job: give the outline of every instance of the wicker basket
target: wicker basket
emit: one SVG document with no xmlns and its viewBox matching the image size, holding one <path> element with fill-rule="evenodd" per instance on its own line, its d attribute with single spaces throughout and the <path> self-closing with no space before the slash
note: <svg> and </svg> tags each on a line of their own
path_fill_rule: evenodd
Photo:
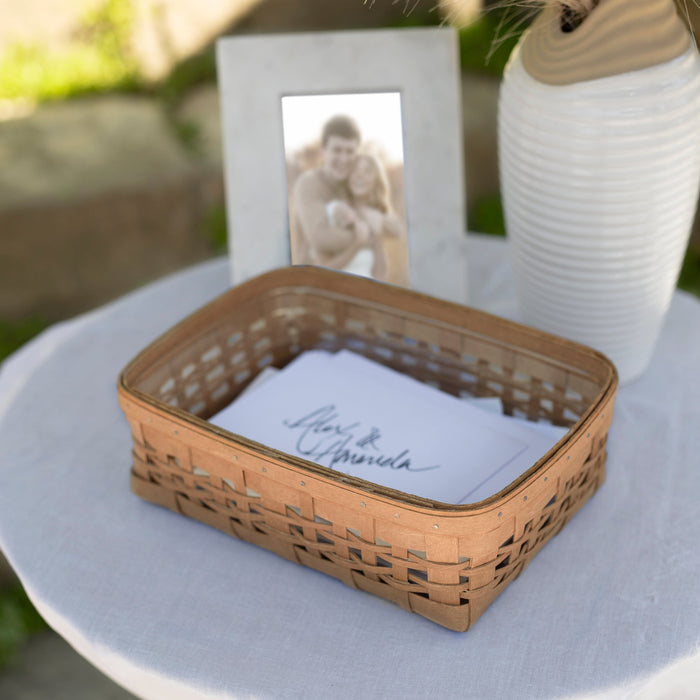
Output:
<svg viewBox="0 0 700 700">
<path fill-rule="evenodd" d="M 318 268 L 292 267 L 270 272 L 232 289 L 191 316 L 149 346 L 126 367 L 119 379 L 119 400 L 131 426 L 134 441 L 132 487 L 137 495 L 340 579 L 352 587 L 371 592 L 449 628 L 465 632 L 493 600 L 519 574 L 542 546 L 557 533 L 602 483 L 618 375 L 608 359 L 591 349 L 481 312 L 406 290 Z M 302 460 L 213 426 L 205 420 L 230 402 L 267 364 L 281 367 L 308 348 L 349 349 L 455 395 L 500 396 L 507 413 L 573 427 L 566 436 L 539 461 L 501 492 L 477 504 L 455 506 L 409 495 Z"/>
</svg>

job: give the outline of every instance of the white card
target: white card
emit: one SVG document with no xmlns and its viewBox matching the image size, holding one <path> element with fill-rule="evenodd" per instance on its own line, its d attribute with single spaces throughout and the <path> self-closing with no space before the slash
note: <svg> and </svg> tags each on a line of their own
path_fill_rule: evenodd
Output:
<svg viewBox="0 0 700 700">
<path fill-rule="evenodd" d="M 356 370 L 369 373 L 373 372 L 377 381 L 393 382 L 395 387 L 397 381 L 407 384 L 412 381 L 416 387 L 416 392 L 421 392 L 424 397 L 438 396 L 451 401 L 452 397 L 433 387 L 374 362 L 362 356 L 347 350 L 340 350 L 333 356 L 343 370 Z M 553 425 L 545 421 L 535 422 L 522 418 L 502 415 L 503 407 L 499 397 L 466 397 L 460 399 L 479 409 L 497 414 L 511 423 L 520 425 L 528 430 L 533 430 L 551 439 L 550 447 L 560 439 L 568 432 L 568 428 Z"/>
<path fill-rule="evenodd" d="M 405 492 L 451 504 L 475 502 L 494 494 L 532 466 L 553 444 L 554 440 L 501 416 L 497 416 L 354 354 L 343 352 L 332 355 L 323 351 L 308 351 L 252 391 L 242 396 L 211 419 L 213 423 L 234 433 L 341 472 Z"/>
</svg>

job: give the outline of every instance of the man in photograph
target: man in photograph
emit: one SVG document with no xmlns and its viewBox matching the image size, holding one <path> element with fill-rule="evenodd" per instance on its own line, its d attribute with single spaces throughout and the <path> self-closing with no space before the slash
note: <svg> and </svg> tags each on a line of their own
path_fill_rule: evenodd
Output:
<svg viewBox="0 0 700 700">
<path fill-rule="evenodd" d="M 292 260 L 294 264 L 315 264 L 342 270 L 368 243 L 369 227 L 361 221 L 351 220 L 345 216 L 343 208 L 334 205 L 339 202 L 349 202 L 348 181 L 362 139 L 359 128 L 353 119 L 345 115 L 338 115 L 327 121 L 322 130 L 321 147 L 322 162 L 320 167 L 307 171 L 300 176 L 294 188 L 290 216 L 292 248 Z"/>
</svg>

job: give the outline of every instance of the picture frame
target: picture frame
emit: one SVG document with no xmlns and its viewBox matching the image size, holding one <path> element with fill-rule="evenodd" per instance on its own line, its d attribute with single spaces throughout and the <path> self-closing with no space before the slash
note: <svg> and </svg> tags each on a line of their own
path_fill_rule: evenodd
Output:
<svg viewBox="0 0 700 700">
<path fill-rule="evenodd" d="M 467 302 L 467 272 L 463 256 L 455 252 L 466 243 L 465 195 L 458 40 L 453 27 L 422 28 L 384 29 L 225 37 L 217 41 L 217 65 L 221 101 L 228 244 L 233 285 L 271 269 L 291 264 L 290 229 L 282 108 L 282 97 L 300 95 L 400 93 L 402 116 L 405 200 L 410 288 L 461 303 Z"/>
</svg>

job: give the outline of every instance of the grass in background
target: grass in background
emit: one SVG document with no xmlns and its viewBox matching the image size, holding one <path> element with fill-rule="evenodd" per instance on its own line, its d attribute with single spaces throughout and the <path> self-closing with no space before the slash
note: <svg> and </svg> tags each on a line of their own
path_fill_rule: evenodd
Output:
<svg viewBox="0 0 700 700">
<path fill-rule="evenodd" d="M 60 49 L 40 45 L 18 44 L 10 46 L 0 58 L 0 100 L 24 99 L 36 102 L 67 98 L 89 93 L 120 90 L 133 90 L 139 88 L 142 82 L 130 49 L 131 34 L 135 18 L 132 0 L 103 0 L 85 12 L 75 33 L 74 41 Z"/>
<path fill-rule="evenodd" d="M 203 225 L 204 234 L 214 255 L 224 255 L 227 251 L 227 224 L 225 204 L 218 204 L 211 207 L 205 214 Z"/>
<path fill-rule="evenodd" d="M 20 647 L 32 634 L 48 629 L 47 624 L 32 605 L 20 584 L 16 584 L 7 590 L 0 593 L 0 671 L 13 662 Z"/>
<path fill-rule="evenodd" d="M 5 590 L 0 590 L 0 671 L 13 661 L 21 645 L 33 634 L 48 628 L 46 624 L 30 602 L 21 585 L 18 583 Z M 44 329 L 49 324 L 42 318 L 30 318 L 22 321 L 12 322 L 0 320 L 0 362 Z"/>
<path fill-rule="evenodd" d="M 196 156 L 201 150 L 201 135 L 196 124 L 178 117 L 177 110 L 183 99 L 194 89 L 203 85 L 215 85 L 217 81 L 217 72 L 214 46 L 210 46 L 178 63 L 162 81 L 153 88 L 152 92 L 161 102 L 170 121 L 175 136 L 186 149 Z"/>
<path fill-rule="evenodd" d="M 162 99 L 168 108 L 174 108 L 189 91 L 196 87 L 207 84 L 215 84 L 217 80 L 217 71 L 215 53 L 215 48 L 211 46 L 179 62 L 155 89 L 156 95 Z"/>
<path fill-rule="evenodd" d="M 500 196 L 495 194 L 480 199 L 470 208 L 468 216 L 469 229 L 477 232 L 505 236 L 505 225 Z"/>
<path fill-rule="evenodd" d="M 678 283 L 678 287 L 688 292 L 692 293 L 700 298 L 700 249 L 690 247 L 687 252 L 682 266 Z"/>
<path fill-rule="evenodd" d="M 0 319 L 0 362 L 36 335 L 47 327 L 48 323 L 46 319 L 39 317 L 31 317 L 18 321 L 9 321 Z"/>
</svg>

